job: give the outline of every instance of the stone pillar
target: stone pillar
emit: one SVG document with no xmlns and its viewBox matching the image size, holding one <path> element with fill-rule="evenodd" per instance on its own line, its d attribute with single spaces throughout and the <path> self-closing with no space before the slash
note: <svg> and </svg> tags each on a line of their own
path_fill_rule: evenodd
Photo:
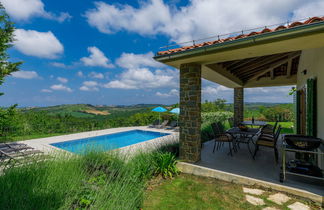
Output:
<svg viewBox="0 0 324 210">
<path fill-rule="evenodd" d="M 180 159 L 187 162 L 196 162 L 200 160 L 201 148 L 201 64 L 190 63 L 188 64 L 181 64 L 180 69 L 180 113 L 179 117 L 180 129 Z"/>
<path fill-rule="evenodd" d="M 240 88 L 234 88 L 234 125 L 236 126 L 244 120 L 244 88 L 242 87 L 238 87 Z"/>
</svg>

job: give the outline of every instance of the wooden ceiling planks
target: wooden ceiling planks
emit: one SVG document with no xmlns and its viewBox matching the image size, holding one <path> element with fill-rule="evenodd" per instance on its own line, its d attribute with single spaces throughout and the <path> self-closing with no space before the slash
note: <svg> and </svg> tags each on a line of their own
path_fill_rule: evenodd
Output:
<svg viewBox="0 0 324 210">
<path fill-rule="evenodd" d="M 230 61 L 219 63 L 217 64 L 220 65 L 230 73 L 238 78 L 244 83 L 254 80 L 258 80 L 263 77 L 269 77 L 274 80 L 278 76 L 285 76 L 288 78 L 293 75 L 297 74 L 298 68 L 299 58 L 302 51 L 296 51 L 294 52 L 289 52 L 264 56 L 250 58 L 239 60 Z"/>
</svg>

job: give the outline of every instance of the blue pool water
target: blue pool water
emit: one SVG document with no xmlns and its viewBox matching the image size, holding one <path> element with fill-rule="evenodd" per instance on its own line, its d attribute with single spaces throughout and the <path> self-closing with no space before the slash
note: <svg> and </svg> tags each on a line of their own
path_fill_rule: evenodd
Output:
<svg viewBox="0 0 324 210">
<path fill-rule="evenodd" d="M 51 145 L 70 152 L 81 154 L 90 149 L 94 150 L 106 151 L 119 148 L 146 141 L 160 137 L 165 136 L 170 134 L 168 133 L 164 133 L 147 131 L 139 130 L 133 130 L 111 134 L 99 136 L 80 139 L 69 141 L 55 143 L 51 144 Z"/>
</svg>

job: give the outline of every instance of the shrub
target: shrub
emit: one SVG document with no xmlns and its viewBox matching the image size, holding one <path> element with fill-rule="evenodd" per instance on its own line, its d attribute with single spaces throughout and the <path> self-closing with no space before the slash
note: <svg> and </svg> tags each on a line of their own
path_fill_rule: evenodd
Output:
<svg viewBox="0 0 324 210">
<path fill-rule="evenodd" d="M 154 155 L 150 153 L 139 153 L 130 160 L 132 161 L 128 161 L 126 167 L 133 171 L 130 173 L 134 174 L 134 176 L 144 180 L 148 180 L 148 179 L 152 178 L 152 177 L 154 173 L 155 167 L 153 163 L 154 161 Z"/>
<path fill-rule="evenodd" d="M 159 152 L 155 154 L 154 163 L 155 169 L 154 174 L 156 175 L 160 175 L 165 178 L 171 178 L 178 174 L 179 172 L 176 165 L 177 162 L 175 156 L 171 153 L 170 152 L 164 153 Z"/>
<path fill-rule="evenodd" d="M 233 117 L 233 113 L 231 112 L 206 112 L 201 114 L 202 118 L 201 135 L 202 142 L 205 142 L 213 138 L 213 134 L 212 132 L 211 125 L 212 123 L 220 121 L 221 122 L 226 126 L 227 119 Z"/>
<path fill-rule="evenodd" d="M 171 144 L 162 146 L 160 149 L 160 151 L 165 153 L 168 152 L 172 153 L 177 159 L 179 156 L 179 143 L 174 143 L 176 144 Z"/>
<path fill-rule="evenodd" d="M 140 158 L 131 159 L 127 163 L 116 154 L 91 152 L 83 156 L 75 156 L 71 157 L 61 156 L 53 160 L 42 162 L 36 162 L 20 167 L 8 169 L 4 175 L 0 176 L 0 209 L 139 209 L 142 203 L 146 180 L 144 177 L 149 178 L 153 173 L 153 159 L 152 154 L 142 154 Z M 141 169 L 141 173 L 137 172 Z"/>
</svg>

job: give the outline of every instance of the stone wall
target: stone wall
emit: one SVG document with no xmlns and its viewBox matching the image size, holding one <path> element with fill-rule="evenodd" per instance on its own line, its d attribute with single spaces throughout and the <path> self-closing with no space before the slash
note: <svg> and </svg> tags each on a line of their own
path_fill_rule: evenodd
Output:
<svg viewBox="0 0 324 210">
<path fill-rule="evenodd" d="M 234 125 L 236 126 L 244 120 L 244 88 L 234 88 Z"/>
<path fill-rule="evenodd" d="M 180 67 L 180 114 L 179 118 L 180 128 L 180 156 L 181 160 L 188 162 L 196 162 L 200 160 L 201 146 L 201 65 L 199 64 L 189 63 L 191 64 L 182 64 Z"/>
</svg>

